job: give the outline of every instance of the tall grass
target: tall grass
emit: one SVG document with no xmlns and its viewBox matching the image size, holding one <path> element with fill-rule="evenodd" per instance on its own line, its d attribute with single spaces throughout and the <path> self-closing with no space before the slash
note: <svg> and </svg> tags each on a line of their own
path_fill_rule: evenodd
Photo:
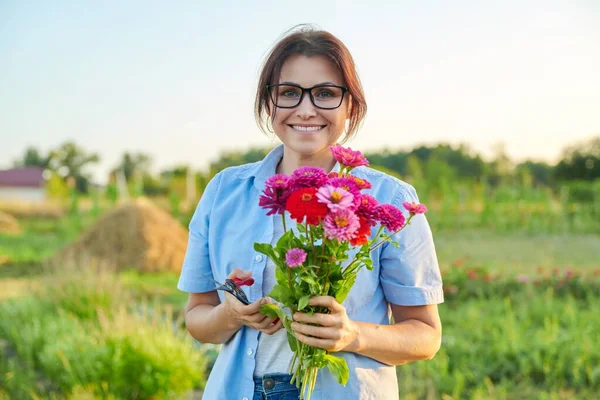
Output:
<svg viewBox="0 0 600 400">
<path fill-rule="evenodd" d="M 205 380 L 206 358 L 185 332 L 179 328 L 182 322 L 175 319 L 170 309 L 148 304 L 134 305 L 113 274 L 96 271 L 62 270 L 58 273 L 46 276 L 42 289 L 29 296 L 3 301 L 0 305 L 0 335 L 10 343 L 21 363 L 29 365 L 50 383 L 42 390 L 65 398 L 80 390 L 104 398 L 112 396 L 117 399 L 173 398 L 193 388 L 202 388 Z M 4 363 L 2 373 L 24 374 L 13 365 Z M 5 390 L 14 390 L 20 396 L 18 387 L 3 385 Z"/>
</svg>

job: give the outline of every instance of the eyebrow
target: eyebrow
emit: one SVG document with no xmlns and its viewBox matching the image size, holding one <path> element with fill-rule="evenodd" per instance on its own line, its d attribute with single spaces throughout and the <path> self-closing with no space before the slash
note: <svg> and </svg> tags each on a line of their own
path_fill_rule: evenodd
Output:
<svg viewBox="0 0 600 400">
<path fill-rule="evenodd" d="M 326 81 L 328 82 L 324 82 L 313 85 L 313 87 L 316 86 L 328 85 L 341 86 L 331 81 Z M 293 85 L 300 86 L 302 86 L 297 83 L 288 81 L 286 81 L 279 83 L 282 84 Z"/>
</svg>

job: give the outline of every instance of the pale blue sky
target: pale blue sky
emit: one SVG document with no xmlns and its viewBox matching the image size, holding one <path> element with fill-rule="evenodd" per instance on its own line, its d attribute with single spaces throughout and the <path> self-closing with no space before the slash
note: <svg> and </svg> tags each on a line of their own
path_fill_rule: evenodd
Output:
<svg viewBox="0 0 600 400">
<path fill-rule="evenodd" d="M 249 1 L 36 1 L 0 0 L 0 167 L 8 166 L 31 144 L 46 152 L 70 138 L 102 156 L 102 163 L 92 171 L 100 181 L 124 151 L 143 151 L 153 155 L 156 169 L 183 163 L 201 169 L 222 150 L 272 143 L 256 127 L 253 117 L 253 97 L 260 64 L 267 50 L 285 30 L 298 23 L 312 22 L 340 37 L 353 53 L 365 89 L 369 110 L 364 126 L 350 146 L 360 149 L 409 148 L 420 143 L 465 142 L 484 155 L 489 155 L 494 144 L 503 141 L 509 154 L 517 160 L 530 157 L 554 162 L 563 146 L 600 133 L 600 3 L 594 0 L 566 1 L 512 1 L 494 2 L 468 1 Z"/>
</svg>

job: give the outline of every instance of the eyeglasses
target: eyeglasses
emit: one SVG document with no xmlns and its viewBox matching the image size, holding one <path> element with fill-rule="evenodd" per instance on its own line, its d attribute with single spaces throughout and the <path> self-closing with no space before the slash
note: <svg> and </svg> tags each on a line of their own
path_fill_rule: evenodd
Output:
<svg viewBox="0 0 600 400">
<path fill-rule="evenodd" d="M 304 88 L 298 85 L 292 84 L 279 84 L 275 85 L 266 85 L 274 105 L 280 108 L 293 108 L 299 105 L 304 97 L 304 93 L 308 92 L 311 101 L 315 107 L 329 110 L 338 108 L 342 103 L 345 93 L 349 89 L 345 86 L 340 86 L 329 84 L 315 86 L 308 88 Z"/>
</svg>

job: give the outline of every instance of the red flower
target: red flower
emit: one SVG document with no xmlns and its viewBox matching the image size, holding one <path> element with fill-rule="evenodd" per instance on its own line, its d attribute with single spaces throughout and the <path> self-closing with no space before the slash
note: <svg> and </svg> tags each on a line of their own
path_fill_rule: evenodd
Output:
<svg viewBox="0 0 600 400">
<path fill-rule="evenodd" d="M 291 218 L 296 220 L 298 223 L 302 223 L 305 217 L 308 225 L 318 225 L 321 219 L 325 217 L 328 211 L 327 205 L 319 202 L 316 194 L 318 189 L 312 188 L 303 188 L 292 192 L 286 203 L 286 210 L 290 212 Z"/>
<path fill-rule="evenodd" d="M 359 217 L 360 225 L 355 237 L 350 240 L 350 244 L 354 246 L 360 246 L 366 244 L 368 241 L 368 237 L 371 232 L 371 223 L 366 219 L 362 217 Z"/>
</svg>

